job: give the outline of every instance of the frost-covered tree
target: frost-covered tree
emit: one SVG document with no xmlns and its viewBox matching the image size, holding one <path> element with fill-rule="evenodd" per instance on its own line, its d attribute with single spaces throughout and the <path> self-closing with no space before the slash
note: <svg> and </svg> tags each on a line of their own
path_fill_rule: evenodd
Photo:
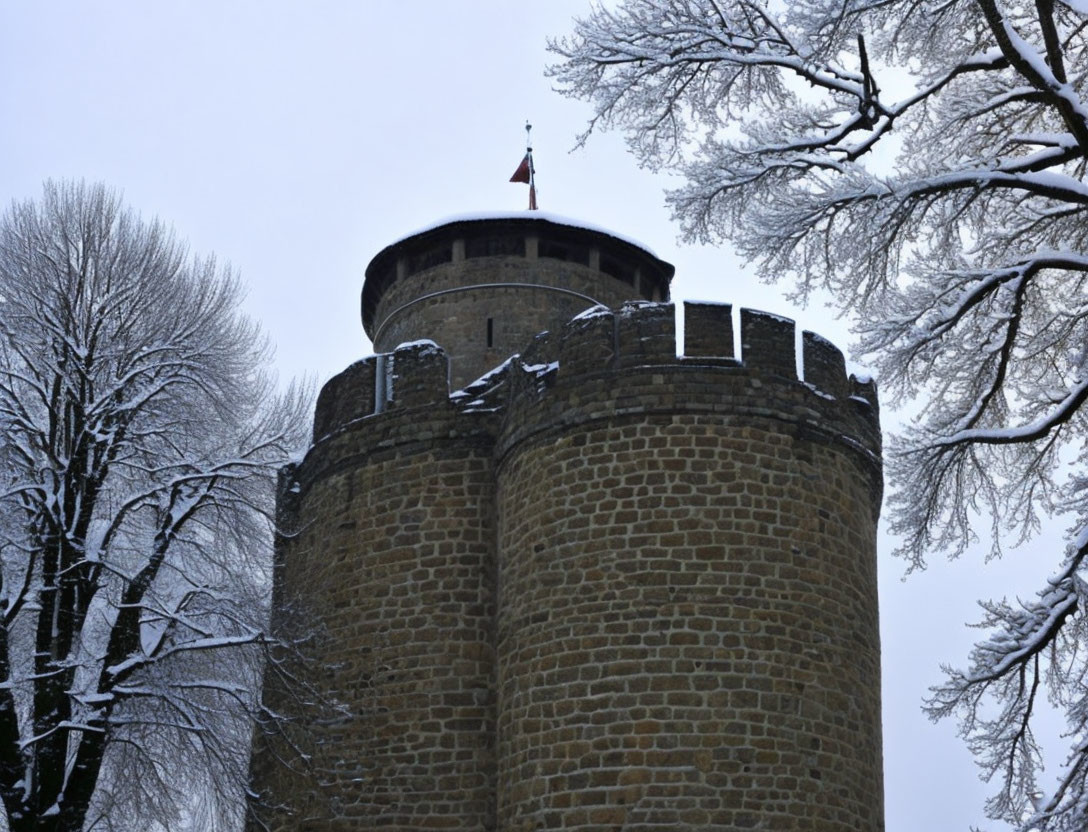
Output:
<svg viewBox="0 0 1088 832">
<path fill-rule="evenodd" d="M 1085 576 L 1088 551 L 1088 209 L 1088 5 L 1082 0 L 801 0 L 624 0 L 576 22 L 574 35 L 550 44 L 561 60 L 549 70 L 564 94 L 593 102 L 590 129 L 620 128 L 642 165 L 677 170 L 684 180 L 667 198 L 688 240 L 730 240 L 770 278 L 791 277 L 802 299 L 815 288 L 826 288 L 858 324 L 863 354 L 879 368 L 883 391 L 924 402 L 923 416 L 890 445 L 891 529 L 902 536 L 901 554 L 920 567 L 929 552 L 955 556 L 974 543 L 980 522 L 994 549 L 1031 538 L 1043 522 L 1067 523 L 1068 545 L 1050 553 L 1056 574 L 1026 602 L 984 604 L 990 636 L 976 645 L 965 670 L 951 670 L 927 706 L 934 716 L 956 714 L 985 773 L 1001 784 L 987 812 L 1029 830 L 1088 829 L 1088 642 Z M 1043 692 L 1066 714 L 1072 745 L 1066 767 L 1045 795 L 1035 780 L 1041 756 L 1031 726 Z"/>
<path fill-rule="evenodd" d="M 102 187 L 50 183 L 38 203 L 15 204 L 0 220 L 0 795 L 10 830 L 68 830 L 150 827 L 177 828 L 179 817 L 205 816 L 204 828 L 223 828 L 240 820 L 252 719 L 262 716 L 257 691 L 265 633 L 275 471 L 299 441 L 304 395 L 277 396 L 263 369 L 267 350 L 257 329 L 238 313 L 239 282 L 211 260 L 193 259 L 162 224 L 142 221 Z"/>
</svg>

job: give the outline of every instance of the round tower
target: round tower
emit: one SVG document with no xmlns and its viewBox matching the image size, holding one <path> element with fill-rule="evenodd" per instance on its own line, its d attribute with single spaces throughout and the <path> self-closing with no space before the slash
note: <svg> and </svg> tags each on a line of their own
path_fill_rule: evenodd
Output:
<svg viewBox="0 0 1088 832">
<path fill-rule="evenodd" d="M 284 832 L 493 830 L 495 781 L 493 461 L 494 414 L 460 407 L 449 397 L 447 357 L 427 341 L 355 363 L 323 386 L 316 407 L 313 446 L 291 475 L 288 516 L 280 518 L 290 534 L 282 540 L 279 595 L 310 632 L 308 651 L 314 681 L 332 710 L 300 726 L 299 746 L 307 750 L 312 778 L 268 773 L 268 752 L 257 766 L 268 794 L 292 807 L 292 813 L 268 818 L 267 828 Z M 272 692 L 274 707 L 290 710 L 294 692 Z"/>
<path fill-rule="evenodd" d="M 671 305 L 598 310 L 573 321 L 532 356 L 516 376 L 496 451 L 498 516 L 498 828 L 504 830 L 807 830 L 811 832 L 876 832 L 883 828 L 879 657 L 875 541 L 881 490 L 880 441 L 873 388 L 847 378 L 841 353 L 817 335 L 803 333 L 803 382 L 797 377 L 793 322 L 745 309 L 741 312 L 742 360 L 734 360 L 729 306 L 688 304 L 684 356 L 676 357 Z"/>
<path fill-rule="evenodd" d="M 391 350 L 401 343 L 430 338 L 444 348 L 450 356 L 452 390 L 460 389 L 524 347 L 538 332 L 557 329 L 585 308 L 599 304 L 610 307 L 631 299 L 667 301 L 673 268 L 640 245 L 608 232 L 550 214 L 535 211 L 512 214 L 490 214 L 443 222 L 386 246 L 369 264 L 362 293 L 362 320 L 377 353 Z"/>
<path fill-rule="evenodd" d="M 883 806 L 875 535 L 882 488 L 880 434 L 875 388 L 846 374 L 842 353 L 812 332 L 795 339 L 794 322 L 746 309 L 736 317 L 726 304 L 686 304 L 684 354 L 677 355 L 673 306 L 665 301 L 673 268 L 633 242 L 556 217 L 523 215 L 449 221 L 388 246 L 370 263 L 363 292 L 363 321 L 379 352 L 328 381 L 317 400 L 313 446 L 286 478 L 276 597 L 312 625 L 320 687 L 343 711 L 299 726 L 312 751 L 313 784 L 269 773 L 276 752 L 257 752 L 256 783 L 297 812 L 272 818 L 268 828 L 292 832 L 471 830 L 489 832 L 770 829 L 797 832 L 881 832 Z"/>
</svg>

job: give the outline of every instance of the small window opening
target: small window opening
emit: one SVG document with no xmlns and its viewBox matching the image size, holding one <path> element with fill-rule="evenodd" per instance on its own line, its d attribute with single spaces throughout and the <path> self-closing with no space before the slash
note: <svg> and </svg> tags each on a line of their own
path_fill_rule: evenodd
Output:
<svg viewBox="0 0 1088 832">
<path fill-rule="evenodd" d="M 538 256 L 577 263 L 588 267 L 590 260 L 590 250 L 588 246 L 568 241 L 540 240 L 538 247 Z"/>
<path fill-rule="evenodd" d="M 492 348 L 493 344 L 493 318 L 488 317 L 487 322 L 487 346 Z"/>
<path fill-rule="evenodd" d="M 452 247 L 447 243 L 430 249 L 419 252 L 406 258 L 405 274 L 409 276 L 441 264 L 452 262 Z"/>
<path fill-rule="evenodd" d="M 617 279 L 622 281 L 630 286 L 634 286 L 635 280 L 634 269 L 615 258 L 603 254 L 600 259 L 600 271 Z"/>
<path fill-rule="evenodd" d="M 465 259 L 494 256 L 508 256 L 525 257 L 526 253 L 525 241 L 523 237 L 517 236 L 498 236 L 476 237 L 468 237 L 465 242 Z"/>
</svg>

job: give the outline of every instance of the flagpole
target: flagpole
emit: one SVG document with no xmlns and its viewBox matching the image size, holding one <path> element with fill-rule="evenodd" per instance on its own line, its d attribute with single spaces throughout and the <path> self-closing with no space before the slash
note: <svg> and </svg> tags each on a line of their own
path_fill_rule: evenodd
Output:
<svg viewBox="0 0 1088 832">
<path fill-rule="evenodd" d="M 537 210 L 536 194 L 535 189 L 535 172 L 532 155 L 531 126 L 527 119 L 525 127 L 527 135 L 527 155 L 529 166 L 529 210 Z"/>
<path fill-rule="evenodd" d="M 531 124 L 526 120 L 526 153 L 509 181 L 517 183 L 524 183 L 529 185 L 529 210 L 537 210 L 537 206 L 535 186 L 535 168 L 532 157 Z"/>
</svg>

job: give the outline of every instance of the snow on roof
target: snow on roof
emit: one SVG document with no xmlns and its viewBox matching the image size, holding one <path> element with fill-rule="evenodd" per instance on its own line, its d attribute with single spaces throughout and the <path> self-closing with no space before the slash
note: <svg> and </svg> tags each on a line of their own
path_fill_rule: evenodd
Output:
<svg viewBox="0 0 1088 832">
<path fill-rule="evenodd" d="M 461 222 L 496 220 L 517 220 L 544 221 L 605 234 L 641 249 L 656 258 L 660 259 L 654 250 L 645 244 L 628 236 L 589 222 L 545 211 L 511 210 L 500 210 L 496 211 L 479 211 L 453 215 L 442 218 L 401 236 L 390 243 L 386 248 L 396 245 L 408 239 L 443 226 Z"/>
</svg>

